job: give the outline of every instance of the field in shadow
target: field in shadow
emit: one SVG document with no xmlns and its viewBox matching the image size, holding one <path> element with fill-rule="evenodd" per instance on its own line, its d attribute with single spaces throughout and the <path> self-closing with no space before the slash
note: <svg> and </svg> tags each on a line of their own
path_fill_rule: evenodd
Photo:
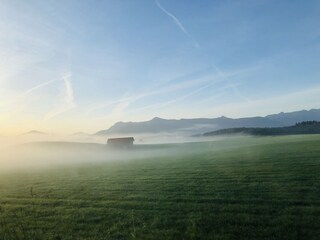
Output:
<svg viewBox="0 0 320 240">
<path fill-rule="evenodd" d="M 213 142 L 159 145 L 141 145 L 129 150 L 123 151 L 107 149 L 105 145 L 86 145 L 58 143 L 42 143 L 32 147 L 40 148 L 42 152 L 33 150 L 28 159 L 39 158 L 19 168 L 16 164 L 7 171 L 2 171 L 0 177 L 0 235 L 2 239 L 317 239 L 320 234 L 320 189 L 320 135 L 301 136 L 258 138 L 243 137 L 222 139 Z M 19 152 L 31 151 L 29 147 Z M 41 165 L 41 160 L 49 163 Z"/>
</svg>

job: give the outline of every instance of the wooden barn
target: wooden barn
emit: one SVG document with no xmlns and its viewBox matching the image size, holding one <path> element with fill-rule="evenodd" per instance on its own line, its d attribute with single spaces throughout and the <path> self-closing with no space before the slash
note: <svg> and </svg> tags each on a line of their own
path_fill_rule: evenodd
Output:
<svg viewBox="0 0 320 240">
<path fill-rule="evenodd" d="M 133 142 L 135 141 L 133 137 L 124 137 L 122 138 L 109 138 L 107 141 L 108 146 L 114 147 L 117 148 L 129 148 L 133 146 Z"/>
</svg>

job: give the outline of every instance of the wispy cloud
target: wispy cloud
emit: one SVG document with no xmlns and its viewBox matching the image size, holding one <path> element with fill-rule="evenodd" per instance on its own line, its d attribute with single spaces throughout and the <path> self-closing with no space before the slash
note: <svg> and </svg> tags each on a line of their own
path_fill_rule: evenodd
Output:
<svg viewBox="0 0 320 240">
<path fill-rule="evenodd" d="M 51 80 L 44 82 L 29 89 L 17 96 L 16 96 L 9 100 L 0 104 L 0 107 L 6 106 L 14 103 L 22 99 L 35 91 L 52 83 L 59 81 L 61 81 L 61 79 L 53 79 L 55 80 Z"/>
<path fill-rule="evenodd" d="M 62 76 L 62 79 L 64 83 L 64 86 L 61 92 L 61 94 L 58 100 L 58 103 L 56 107 L 45 115 L 44 119 L 45 121 L 53 118 L 61 114 L 70 110 L 75 107 L 74 96 L 73 89 L 71 81 L 71 77 L 72 75 L 68 73 Z"/>
<path fill-rule="evenodd" d="M 167 15 L 169 16 L 184 34 L 193 41 L 194 45 L 196 48 L 200 48 L 200 46 L 199 44 L 186 29 L 181 22 L 177 17 L 167 10 L 160 4 L 158 0 L 155 0 L 156 5 Z"/>
<path fill-rule="evenodd" d="M 113 108 L 119 104 L 126 103 L 127 108 L 131 104 L 135 102 L 144 98 L 157 96 L 158 95 L 164 95 L 169 93 L 187 89 L 189 88 L 196 89 L 186 94 L 188 96 L 177 96 L 176 100 L 171 100 L 167 103 L 159 102 L 152 105 L 153 106 L 161 106 L 164 104 L 174 103 L 175 101 L 179 101 L 187 97 L 195 94 L 199 91 L 205 90 L 205 89 L 210 87 L 214 84 L 222 82 L 225 82 L 225 87 L 234 91 L 237 91 L 237 85 L 231 82 L 229 78 L 232 77 L 241 75 L 255 70 L 258 68 L 254 67 L 255 68 L 250 67 L 250 68 L 243 69 L 222 73 L 222 71 L 215 68 L 213 69 L 217 72 L 207 72 L 200 76 L 192 74 L 183 77 L 189 79 L 181 82 L 174 79 L 168 81 L 164 84 L 157 85 L 150 89 L 139 94 L 132 96 L 122 98 L 102 103 L 97 104 L 89 109 L 86 114 L 90 114 L 93 112 L 108 108 Z M 143 106 L 136 110 L 148 109 L 152 106 Z"/>
<path fill-rule="evenodd" d="M 106 117 L 106 118 L 116 120 L 116 119 L 120 119 L 125 114 L 125 110 L 126 110 L 130 103 L 131 102 L 125 101 L 127 102 L 122 102 L 118 104 L 112 109 L 111 113 L 107 116 Z"/>
<path fill-rule="evenodd" d="M 97 105 L 88 110 L 88 114 L 95 111 L 106 108 L 123 103 L 128 103 L 127 107 L 128 106 L 132 103 L 141 99 L 145 98 L 177 91 L 182 90 L 189 88 L 199 86 L 197 85 L 205 84 L 214 80 L 221 80 L 221 76 L 214 74 L 211 73 L 204 76 L 198 77 L 194 79 L 190 79 L 182 82 L 169 81 L 164 85 L 159 85 L 152 88 L 147 91 L 142 92 L 139 94 L 132 96 L 110 101 L 100 104 Z M 235 73 L 230 73 L 231 75 Z"/>
<path fill-rule="evenodd" d="M 226 104 L 215 106 L 213 106 L 214 111 L 219 113 L 230 117 L 253 116 L 261 116 L 279 112 L 287 112 L 300 110 L 305 109 L 319 108 L 320 86 L 315 86 L 314 88 L 304 89 L 300 91 L 295 91 L 290 93 L 284 94 L 280 94 L 275 96 L 257 99 L 255 99 L 249 102 L 243 102 Z"/>
<path fill-rule="evenodd" d="M 215 64 L 213 64 L 213 66 L 220 76 L 227 81 L 227 83 L 231 88 L 236 96 L 237 96 L 245 101 L 249 103 L 251 102 L 249 98 L 245 97 L 240 91 L 236 85 L 230 81 L 227 75 Z"/>
<path fill-rule="evenodd" d="M 144 110 L 152 108 L 161 108 L 169 106 L 183 100 L 193 96 L 221 82 L 221 79 L 215 79 L 217 80 L 212 80 L 212 81 L 198 88 L 183 95 L 165 102 L 160 102 L 142 107 L 133 109 L 128 112 L 133 112 L 137 111 Z M 220 88 L 218 93 L 214 96 L 217 97 L 222 95 L 220 91 L 230 88 L 230 86 L 225 86 L 227 87 Z"/>
<path fill-rule="evenodd" d="M 194 46 L 197 48 L 200 48 L 200 45 L 194 38 L 187 30 L 183 24 L 181 22 L 175 15 L 170 12 L 160 4 L 159 0 L 155 0 L 155 2 L 159 9 L 163 11 L 166 15 L 170 17 L 183 33 L 194 42 Z M 233 90 L 234 94 L 240 98 L 241 99 L 247 102 L 250 102 L 250 99 L 243 95 L 236 85 L 231 82 L 228 77 L 227 74 L 225 74 L 217 64 L 213 63 L 212 64 L 212 65 L 216 72 L 228 83 L 229 87 Z"/>
<path fill-rule="evenodd" d="M 96 105 L 91 108 L 87 111 L 87 115 L 88 114 L 95 111 L 106 108 L 113 106 L 117 104 L 120 104 L 126 102 L 132 102 L 138 99 L 143 97 L 142 95 L 138 95 L 138 96 L 123 98 L 115 100 L 109 101 L 99 104 Z"/>
</svg>

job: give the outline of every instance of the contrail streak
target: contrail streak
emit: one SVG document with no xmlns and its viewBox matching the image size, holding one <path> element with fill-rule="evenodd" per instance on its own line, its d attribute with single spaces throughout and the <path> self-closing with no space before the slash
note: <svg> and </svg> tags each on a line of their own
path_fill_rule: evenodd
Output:
<svg viewBox="0 0 320 240">
<path fill-rule="evenodd" d="M 60 79 L 56 79 L 52 80 L 42 83 L 27 90 L 13 99 L 14 100 L 8 101 L 0 105 L 1 106 L 8 105 L 13 103 L 19 100 L 19 99 L 24 97 L 36 90 L 50 84 L 54 82 L 61 81 Z"/>
<path fill-rule="evenodd" d="M 209 81 L 211 86 L 212 77 L 216 80 L 220 81 L 225 80 L 228 84 L 228 88 L 230 88 L 236 93 L 237 88 L 234 84 L 230 83 L 228 77 L 237 75 L 251 70 L 252 69 L 247 69 L 239 71 L 228 73 L 224 73 L 215 65 L 213 65 L 214 71 L 215 69 L 216 74 L 212 74 L 206 75 L 199 80 L 198 78 L 193 79 L 180 83 L 174 84 L 167 86 L 159 85 L 147 91 L 134 96 L 128 97 L 106 102 L 102 104 L 94 106 L 86 112 L 87 115 L 92 112 L 119 104 L 126 102 L 132 103 L 140 99 L 150 96 L 158 95 L 173 92 L 195 86 L 201 83 L 208 84 Z M 173 81 L 166 81 L 170 83 Z M 207 77 L 211 77 L 208 80 Z M 143 109 L 144 107 L 138 108 Z"/>
<path fill-rule="evenodd" d="M 73 90 L 70 78 L 71 78 L 71 74 L 67 74 L 62 77 L 64 84 L 63 94 L 60 100 L 62 103 L 62 104 L 45 115 L 44 119 L 45 121 L 57 116 L 75 107 L 74 97 Z"/>
<path fill-rule="evenodd" d="M 18 98 L 19 98 L 23 97 L 27 95 L 35 90 L 36 90 L 42 87 L 52 83 L 55 82 L 59 81 L 61 80 L 53 79 L 55 80 L 51 80 L 43 83 L 31 88 L 22 94 L 17 97 Z"/>
<path fill-rule="evenodd" d="M 185 35 L 193 41 L 196 48 L 200 48 L 200 46 L 190 34 L 183 25 L 178 18 L 171 13 L 163 7 L 162 6 L 159 2 L 158 0 L 155 0 L 156 5 L 167 15 L 169 16 Z"/>
<path fill-rule="evenodd" d="M 171 18 L 172 18 L 175 24 L 179 27 L 182 32 L 186 35 L 193 41 L 196 48 L 200 48 L 200 46 L 190 34 L 183 25 L 180 21 L 180 20 L 167 10 L 160 4 L 158 0 L 155 0 L 156 5 L 167 15 Z M 243 99 L 247 102 L 251 102 L 249 101 L 251 100 L 242 95 L 238 88 L 232 83 L 220 69 L 216 64 L 213 64 L 213 66 L 220 76 L 221 76 L 226 80 L 233 90 L 234 94 Z"/>
<path fill-rule="evenodd" d="M 188 93 L 177 98 L 164 102 L 157 103 L 134 109 L 133 109 L 127 112 L 133 112 L 143 110 L 150 108 L 159 107 L 164 107 L 180 101 L 185 99 L 198 93 L 218 83 L 222 81 L 221 79 L 216 79 L 218 80 L 211 81 L 211 82 L 200 87 L 195 90 Z"/>
<path fill-rule="evenodd" d="M 71 78 L 71 74 L 69 74 L 63 77 L 63 78 L 65 85 L 66 92 L 65 99 L 66 102 L 68 106 L 74 107 L 75 106 L 74 99 L 74 95 L 72 86 L 70 78 Z"/>
<path fill-rule="evenodd" d="M 88 114 L 91 112 L 104 108 L 109 107 L 113 105 L 118 104 L 125 102 L 129 102 L 131 103 L 138 100 L 146 97 L 151 96 L 168 93 L 168 92 L 172 92 L 196 85 L 203 82 L 207 82 L 210 80 L 205 79 L 203 80 L 192 80 L 186 81 L 182 83 L 174 84 L 167 87 L 159 86 L 148 91 L 135 96 L 129 97 L 124 98 L 112 101 L 110 101 L 98 106 L 96 106 L 88 110 L 87 113 Z"/>
<path fill-rule="evenodd" d="M 241 98 L 247 102 L 248 103 L 252 102 L 250 100 L 250 99 L 242 95 L 238 88 L 237 88 L 235 84 L 232 83 L 223 71 L 221 71 L 219 67 L 215 64 L 213 64 L 213 66 L 220 76 L 226 80 L 229 86 L 230 86 L 234 93 L 236 95 L 240 98 Z"/>
</svg>

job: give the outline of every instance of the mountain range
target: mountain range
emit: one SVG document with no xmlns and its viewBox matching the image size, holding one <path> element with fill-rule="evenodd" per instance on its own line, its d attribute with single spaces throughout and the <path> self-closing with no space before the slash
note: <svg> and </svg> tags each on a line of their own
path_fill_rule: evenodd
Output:
<svg viewBox="0 0 320 240">
<path fill-rule="evenodd" d="M 108 129 L 99 131 L 95 134 L 98 135 L 133 134 L 145 134 L 150 133 L 154 134 L 163 133 L 174 133 L 195 134 L 199 134 L 211 131 L 228 128 L 251 127 L 283 127 L 290 126 L 303 121 L 320 121 L 320 109 L 313 109 L 309 110 L 305 110 L 286 113 L 282 112 L 277 114 L 268 115 L 264 117 L 230 118 L 224 116 L 216 118 L 207 118 L 185 119 L 164 119 L 156 117 L 148 121 L 138 122 L 117 122 Z"/>
</svg>

